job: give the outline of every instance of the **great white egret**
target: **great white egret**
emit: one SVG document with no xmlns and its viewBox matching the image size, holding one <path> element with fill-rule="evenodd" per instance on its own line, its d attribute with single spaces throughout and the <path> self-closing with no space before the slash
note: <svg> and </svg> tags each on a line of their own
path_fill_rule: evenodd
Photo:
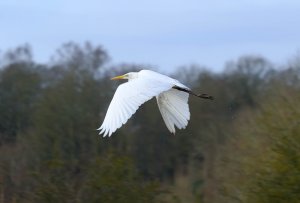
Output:
<svg viewBox="0 0 300 203">
<path fill-rule="evenodd" d="M 172 78 L 156 72 L 148 70 L 142 70 L 138 72 L 130 72 L 126 74 L 112 78 L 112 80 L 124 79 L 128 79 L 128 82 L 119 85 L 108 108 L 105 118 L 101 126 L 98 130 L 100 130 L 99 134 L 111 136 L 116 130 L 126 123 L 129 118 L 136 112 L 140 105 L 141 105 L 155 96 L 163 119 L 167 127 L 171 133 L 175 133 L 175 126 L 179 129 L 183 129 L 187 126 L 190 115 L 188 101 L 189 94 L 206 99 L 214 99 L 210 95 L 204 94 L 198 95 L 192 92 L 191 89 Z"/>
</svg>

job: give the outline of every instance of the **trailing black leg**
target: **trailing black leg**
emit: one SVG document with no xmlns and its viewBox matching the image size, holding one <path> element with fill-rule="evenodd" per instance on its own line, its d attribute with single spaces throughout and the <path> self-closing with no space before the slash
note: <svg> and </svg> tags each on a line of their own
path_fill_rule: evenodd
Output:
<svg viewBox="0 0 300 203">
<path fill-rule="evenodd" d="M 173 86 L 172 88 L 174 89 L 178 89 L 177 90 L 185 92 L 198 97 L 200 98 L 213 100 L 214 99 L 213 96 L 212 96 L 205 94 L 196 94 L 190 90 L 188 89 L 177 86 Z"/>
</svg>

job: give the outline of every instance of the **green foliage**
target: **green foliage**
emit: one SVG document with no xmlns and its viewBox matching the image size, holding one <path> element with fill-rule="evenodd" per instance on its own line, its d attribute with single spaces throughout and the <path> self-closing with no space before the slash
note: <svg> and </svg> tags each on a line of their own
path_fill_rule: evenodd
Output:
<svg viewBox="0 0 300 203">
<path fill-rule="evenodd" d="M 224 72 L 216 74 L 195 65 L 181 68 L 172 76 L 188 83 L 196 93 L 209 93 L 217 98 L 212 102 L 190 97 L 191 119 L 187 128 L 172 135 L 167 130 L 154 100 L 147 103 L 120 129 L 110 138 L 98 137 L 97 130 L 118 84 L 107 79 L 121 73 L 149 67 L 125 64 L 109 68 L 104 66 L 110 57 L 103 48 L 86 43 L 82 46 L 71 42 L 59 47 L 50 64 L 38 65 L 33 62 L 29 45 L 5 53 L 1 59 L 0 87 L 0 202 L 170 202 L 299 202 L 300 162 L 300 127 L 299 60 L 296 60 L 285 69 L 280 71 L 273 68 L 272 64 L 262 57 L 246 56 L 227 64 Z"/>
<path fill-rule="evenodd" d="M 23 63 L 18 63 L 16 64 L 11 64 L 5 67 L 1 70 L 0 81 L 0 96 L 1 100 L 0 105 L 0 110 L 1 114 L 0 121 L 0 145 L 7 142 L 14 142 L 16 138 L 17 134 L 23 131 L 27 128 L 32 125 L 31 114 L 35 107 L 39 94 L 40 88 L 40 84 L 41 80 L 37 71 L 32 68 L 33 64 Z"/>
<path fill-rule="evenodd" d="M 83 165 L 78 165 L 76 169 L 70 168 L 69 163 L 62 160 L 56 159 L 46 162 L 44 162 L 38 170 L 32 171 L 30 176 L 33 181 L 31 184 L 30 193 L 26 194 L 23 193 L 23 198 L 27 199 L 30 202 L 154 202 L 155 197 L 159 192 L 159 185 L 154 182 L 145 182 L 134 167 L 132 161 L 129 157 L 110 152 L 100 157 L 93 157 L 90 162 Z"/>
<path fill-rule="evenodd" d="M 259 111 L 253 112 L 248 111 L 243 114 L 244 118 L 239 120 L 237 130 L 237 134 L 230 139 L 227 146 L 224 154 L 220 160 L 220 170 L 225 171 L 226 177 L 222 175 L 219 176 L 223 183 L 220 189 L 225 197 L 225 200 L 232 202 L 260 202 L 264 203 L 271 202 L 299 202 L 300 196 L 300 189 L 299 185 L 300 177 L 300 126 L 298 121 L 300 117 L 300 97 L 299 90 L 285 87 L 278 88 L 272 89 L 268 98 L 262 103 Z"/>
<path fill-rule="evenodd" d="M 36 112 L 34 115 L 36 140 L 46 157 L 54 156 L 63 159 L 70 159 L 72 156 L 75 160 L 85 153 L 94 153 L 96 145 L 96 138 L 88 135 L 92 133 L 96 133 L 96 129 L 99 109 L 101 106 L 98 101 L 100 100 L 100 88 L 98 87 L 98 82 L 90 76 L 85 76 L 82 78 L 76 77 L 76 75 L 72 72 L 67 72 L 63 79 L 53 86 L 45 90 Z"/>
<path fill-rule="evenodd" d="M 86 187 L 82 189 L 81 195 L 82 201 L 95 202 L 154 202 L 155 196 L 159 194 L 158 188 L 158 184 L 154 183 L 150 183 L 144 182 L 138 174 L 138 172 L 135 168 L 131 160 L 124 156 L 110 153 L 105 156 L 101 158 L 97 158 L 91 165 L 88 171 L 88 176 L 86 180 Z"/>
<path fill-rule="evenodd" d="M 299 202 L 300 198 L 300 188 L 299 184 L 300 180 L 300 127 L 299 123 L 300 113 L 300 97 L 299 90 L 297 89 L 288 93 L 283 93 L 276 97 L 271 98 L 274 101 L 269 101 L 268 104 L 264 104 L 262 113 L 257 117 L 257 125 L 259 126 L 258 135 L 263 136 L 267 136 L 269 141 L 266 151 L 264 164 L 259 167 L 258 171 L 256 171 L 257 177 L 253 181 L 253 185 L 250 186 L 251 191 L 249 199 L 253 202 Z"/>
</svg>

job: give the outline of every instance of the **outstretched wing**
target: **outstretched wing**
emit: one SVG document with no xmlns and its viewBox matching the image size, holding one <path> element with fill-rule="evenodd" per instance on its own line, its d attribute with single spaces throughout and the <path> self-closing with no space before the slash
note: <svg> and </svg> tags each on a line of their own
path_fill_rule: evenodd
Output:
<svg viewBox="0 0 300 203">
<path fill-rule="evenodd" d="M 143 78 L 138 78 L 122 84 L 118 87 L 111 102 L 109 106 L 104 120 L 101 126 L 98 130 L 100 130 L 100 134 L 104 136 L 108 135 L 109 136 L 124 124 L 125 124 L 130 117 L 136 112 L 140 105 L 151 99 L 153 97 L 158 95 L 163 92 L 172 88 L 173 84 L 168 82 L 156 81 L 152 79 L 141 77 Z"/>
<path fill-rule="evenodd" d="M 170 90 L 163 92 L 156 97 L 157 99 L 158 106 L 164 121 L 167 127 L 171 133 L 175 133 L 175 129 L 174 124 L 178 129 L 182 129 L 186 127 L 190 118 L 190 114 L 189 110 L 188 101 L 189 94 L 175 89 L 170 89 Z"/>
</svg>

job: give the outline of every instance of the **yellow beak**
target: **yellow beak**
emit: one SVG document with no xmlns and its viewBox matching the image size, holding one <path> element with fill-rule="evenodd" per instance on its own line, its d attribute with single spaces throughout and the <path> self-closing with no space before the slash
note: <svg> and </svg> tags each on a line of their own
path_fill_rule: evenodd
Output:
<svg viewBox="0 0 300 203">
<path fill-rule="evenodd" d="M 110 79 L 113 80 L 125 79 L 125 75 L 121 75 L 119 76 L 117 76 Z"/>
</svg>

